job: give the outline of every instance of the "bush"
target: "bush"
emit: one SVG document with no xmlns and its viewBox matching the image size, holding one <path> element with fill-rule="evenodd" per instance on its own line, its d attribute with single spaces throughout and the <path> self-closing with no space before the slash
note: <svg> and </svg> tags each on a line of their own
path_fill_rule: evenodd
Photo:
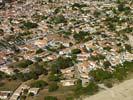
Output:
<svg viewBox="0 0 133 100">
<path fill-rule="evenodd" d="M 3 72 L 0 71 L 0 80 L 4 79 L 8 77 L 8 75 Z"/>
<path fill-rule="evenodd" d="M 70 52 L 73 54 L 77 54 L 81 53 L 81 50 L 79 49 L 74 49 Z"/>
<path fill-rule="evenodd" d="M 34 73 L 30 72 L 28 73 L 24 73 L 20 72 L 15 74 L 12 76 L 13 81 L 14 80 L 18 79 L 22 81 L 26 81 L 32 79 L 37 79 L 39 77 Z"/>
<path fill-rule="evenodd" d="M 31 71 L 36 74 L 39 75 L 43 74 L 46 70 L 42 67 L 44 66 L 42 66 L 37 63 L 35 63 L 31 66 L 30 67 Z"/>
<path fill-rule="evenodd" d="M 91 82 L 86 86 L 88 87 L 82 87 L 82 84 L 80 80 L 77 82 L 77 85 L 75 91 L 76 97 L 78 95 L 79 96 L 83 94 L 92 95 L 96 93 L 97 91 L 98 93 L 99 88 L 96 83 L 92 82 Z"/>
<path fill-rule="evenodd" d="M 111 79 L 112 77 L 112 76 L 111 72 L 105 71 L 101 69 L 96 69 L 98 70 L 93 70 L 90 72 L 90 76 L 92 76 L 96 82 L 102 82 L 107 79 Z"/>
<path fill-rule="evenodd" d="M 28 89 L 24 89 L 23 92 L 25 94 L 29 93 L 28 92 Z"/>
<path fill-rule="evenodd" d="M 92 95 L 96 93 L 97 91 L 98 93 L 98 89 L 99 89 L 97 85 L 98 84 L 93 83 L 95 82 L 90 82 L 89 84 L 85 89 L 85 90 L 88 95 Z"/>
<path fill-rule="evenodd" d="M 34 96 L 34 93 L 31 92 L 27 95 L 30 96 Z"/>
<path fill-rule="evenodd" d="M 59 81 L 60 79 L 59 75 L 57 74 L 53 74 L 51 73 L 48 78 L 50 82 L 51 81 Z"/>
<path fill-rule="evenodd" d="M 125 44 L 125 47 L 128 52 L 132 53 L 132 49 L 131 45 L 127 44 Z"/>
<path fill-rule="evenodd" d="M 74 91 L 77 97 L 78 96 L 79 96 L 83 94 L 83 92 L 82 81 L 80 80 L 78 80 Z"/>
<path fill-rule="evenodd" d="M 88 7 L 87 6 L 86 4 L 75 3 L 72 5 L 72 9 L 79 8 L 80 9 L 84 7 Z"/>
<path fill-rule="evenodd" d="M 133 72 L 133 62 L 124 61 L 126 62 L 123 63 L 123 67 L 129 72 Z"/>
<path fill-rule="evenodd" d="M 113 86 L 112 82 L 108 81 L 105 81 L 104 84 L 106 87 L 110 88 L 114 87 Z"/>
<path fill-rule="evenodd" d="M 105 61 L 103 64 L 105 69 L 110 67 L 108 66 L 111 66 L 111 63 L 109 61 Z"/>
<path fill-rule="evenodd" d="M 33 34 L 32 32 L 28 31 L 24 32 L 19 34 L 22 36 L 25 36 Z"/>
<path fill-rule="evenodd" d="M 59 57 L 59 58 L 52 62 L 51 65 L 51 70 L 54 71 L 56 69 L 60 70 L 58 69 L 64 69 L 70 67 L 74 65 L 72 59 L 68 57 L 67 58 Z"/>
<path fill-rule="evenodd" d="M 30 22 L 23 22 L 23 24 L 20 28 L 24 29 L 28 29 L 37 28 L 38 26 L 38 24 Z"/>
<path fill-rule="evenodd" d="M 67 21 L 63 15 L 57 15 L 59 16 L 52 17 L 50 21 L 51 22 L 55 24 L 58 24 L 67 22 Z"/>
<path fill-rule="evenodd" d="M 20 98 L 20 100 L 25 100 L 26 98 L 26 96 L 25 95 L 21 95 Z"/>
<path fill-rule="evenodd" d="M 34 63 L 33 62 L 29 60 L 24 60 L 17 62 L 14 66 L 16 67 L 25 68 L 30 65 Z"/>
<path fill-rule="evenodd" d="M 88 32 L 80 31 L 79 33 L 75 33 L 73 36 L 74 39 L 78 42 L 82 42 L 86 41 L 87 37 L 89 37 L 89 33 Z"/>
<path fill-rule="evenodd" d="M 31 85 L 31 87 L 41 88 L 41 89 L 48 85 L 48 83 L 42 80 L 40 80 L 33 82 Z"/>
<path fill-rule="evenodd" d="M 74 97 L 66 97 L 66 100 L 74 100 Z"/>
<path fill-rule="evenodd" d="M 119 12 L 120 11 L 124 11 L 124 6 L 126 5 L 122 4 L 119 4 L 118 7 Z"/>
<path fill-rule="evenodd" d="M 120 81 L 121 81 L 127 76 L 127 72 L 125 68 L 123 66 L 119 65 L 117 65 L 114 72 L 113 73 L 114 78 L 115 78 Z"/>
<path fill-rule="evenodd" d="M 49 92 L 51 92 L 55 91 L 60 87 L 56 84 L 58 83 L 53 82 L 55 83 L 51 83 L 49 86 Z"/>
<path fill-rule="evenodd" d="M 37 50 L 36 49 L 36 54 L 38 54 L 44 52 L 44 50 L 40 48 Z"/>
<path fill-rule="evenodd" d="M 42 60 L 42 58 L 40 57 L 35 57 L 35 61 L 37 62 L 41 62 Z"/>
<path fill-rule="evenodd" d="M 5 83 L 4 82 L 0 82 L 0 87 L 3 87 Z"/>
<path fill-rule="evenodd" d="M 58 100 L 57 97 L 53 96 L 48 96 L 44 97 L 44 100 Z"/>
</svg>

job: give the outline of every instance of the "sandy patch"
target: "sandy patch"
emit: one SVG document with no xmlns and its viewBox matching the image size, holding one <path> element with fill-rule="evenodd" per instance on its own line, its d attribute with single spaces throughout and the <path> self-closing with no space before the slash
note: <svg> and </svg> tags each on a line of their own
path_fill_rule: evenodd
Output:
<svg viewBox="0 0 133 100">
<path fill-rule="evenodd" d="M 118 85 L 117 85 L 110 89 L 108 89 L 104 91 L 102 91 L 95 95 L 90 97 L 86 97 L 86 98 L 82 100 L 133 100 L 133 79 L 129 80 L 128 80 Z"/>
</svg>

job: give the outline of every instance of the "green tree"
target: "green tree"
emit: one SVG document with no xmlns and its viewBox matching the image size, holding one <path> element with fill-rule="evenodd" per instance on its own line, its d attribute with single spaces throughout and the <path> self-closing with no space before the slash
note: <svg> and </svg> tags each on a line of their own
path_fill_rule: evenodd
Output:
<svg viewBox="0 0 133 100">
<path fill-rule="evenodd" d="M 34 63 L 30 60 L 23 60 L 18 62 L 14 65 L 16 67 L 25 68 Z"/>
<path fill-rule="evenodd" d="M 133 62 L 131 61 L 132 62 L 126 61 L 123 63 L 123 67 L 129 72 L 133 72 Z"/>
<path fill-rule="evenodd" d="M 121 81 L 127 76 L 127 72 L 125 68 L 123 66 L 119 65 L 117 65 L 114 72 L 113 73 L 114 78 L 119 79 L 117 80 Z"/>
<path fill-rule="evenodd" d="M 8 75 L 1 71 L 0 72 L 0 80 L 10 77 Z"/>
<path fill-rule="evenodd" d="M 74 91 L 76 95 L 77 96 L 79 96 L 84 93 L 83 92 L 82 81 L 81 80 L 78 80 L 75 88 Z"/>
<path fill-rule="evenodd" d="M 60 80 L 60 76 L 57 74 L 53 74 L 51 73 L 48 78 L 50 82 L 51 81 L 56 81 L 56 82 Z"/>
<path fill-rule="evenodd" d="M 93 70 L 89 73 L 91 77 L 92 76 L 96 82 L 102 82 L 107 79 L 111 79 L 112 77 L 112 76 L 111 72 L 105 71 L 102 69 L 96 69 L 98 70 Z"/>
<path fill-rule="evenodd" d="M 92 95 L 96 93 L 97 91 L 98 93 L 98 89 L 99 89 L 96 83 L 92 82 L 90 82 L 86 88 L 85 86 L 85 90 L 88 95 Z"/>
<path fill-rule="evenodd" d="M 44 73 L 46 69 L 42 68 L 44 67 L 38 64 L 39 63 L 35 63 L 31 66 L 30 67 L 31 71 L 38 75 L 40 75 Z"/>
<path fill-rule="evenodd" d="M 72 59 L 68 57 L 67 58 L 61 57 L 59 57 L 59 58 L 52 62 L 51 65 L 51 70 L 55 70 L 55 68 L 58 72 L 60 69 L 64 69 L 70 67 L 74 65 Z"/>
</svg>

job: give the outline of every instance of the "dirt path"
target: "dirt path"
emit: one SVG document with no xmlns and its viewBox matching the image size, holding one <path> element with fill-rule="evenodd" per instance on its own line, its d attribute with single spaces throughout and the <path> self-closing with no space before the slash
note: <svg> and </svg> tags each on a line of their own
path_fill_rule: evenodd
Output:
<svg viewBox="0 0 133 100">
<path fill-rule="evenodd" d="M 102 91 L 95 95 L 90 97 L 86 97 L 86 98 L 82 100 L 133 100 L 133 79 L 129 80 L 128 80 L 120 84 L 115 86 L 112 88 L 108 90 Z"/>
</svg>

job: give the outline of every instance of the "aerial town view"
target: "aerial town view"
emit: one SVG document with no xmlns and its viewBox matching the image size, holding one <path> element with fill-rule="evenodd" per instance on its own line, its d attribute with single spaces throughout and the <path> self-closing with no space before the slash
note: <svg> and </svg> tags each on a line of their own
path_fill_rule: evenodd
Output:
<svg viewBox="0 0 133 100">
<path fill-rule="evenodd" d="M 0 100 L 133 100 L 133 0 L 0 0 Z"/>
</svg>

